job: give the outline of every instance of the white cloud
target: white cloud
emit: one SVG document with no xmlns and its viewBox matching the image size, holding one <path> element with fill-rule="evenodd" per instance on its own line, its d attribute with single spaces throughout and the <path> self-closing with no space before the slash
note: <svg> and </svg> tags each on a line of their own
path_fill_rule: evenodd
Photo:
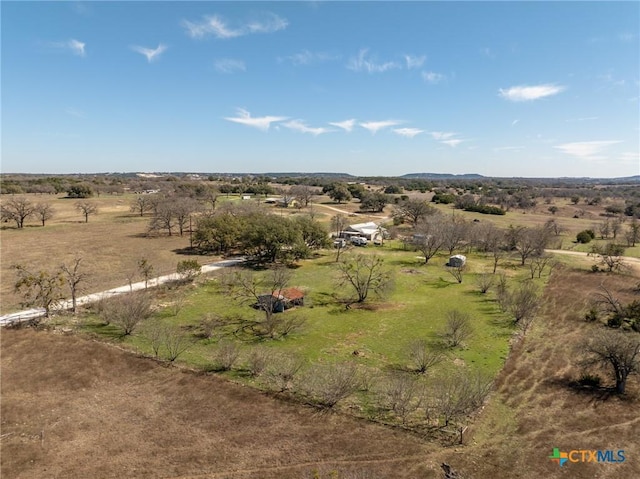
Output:
<svg viewBox="0 0 640 479">
<path fill-rule="evenodd" d="M 205 16 L 203 20 L 198 22 L 194 22 L 183 20 L 182 25 L 187 31 L 187 34 L 193 38 L 202 38 L 206 36 L 211 35 L 221 39 L 229 39 L 251 34 L 266 33 L 272 33 L 284 29 L 289 25 L 287 20 L 271 12 L 266 12 L 259 17 L 252 20 L 234 27 L 229 26 L 227 22 L 219 15 Z"/>
<path fill-rule="evenodd" d="M 610 146 L 616 144 L 621 143 L 621 141 L 615 140 L 607 140 L 605 141 L 592 141 L 567 143 L 555 146 L 554 147 L 569 155 L 585 160 L 600 160 L 605 158 L 600 154 Z"/>
<path fill-rule="evenodd" d="M 442 140 L 441 143 L 449 146 L 453 148 L 454 148 L 464 141 L 466 141 L 462 139 L 451 139 L 447 140 Z"/>
<path fill-rule="evenodd" d="M 335 131 L 327 128 L 321 127 L 309 127 L 300 120 L 292 120 L 286 123 L 282 125 L 290 129 L 298 131 L 303 133 L 307 133 L 311 134 L 315 136 L 333 131 Z"/>
<path fill-rule="evenodd" d="M 458 134 L 454 132 L 444 132 L 434 131 L 429 133 L 431 134 L 431 135 L 434 139 L 439 141 L 453 138 L 453 137 Z"/>
<path fill-rule="evenodd" d="M 404 55 L 405 61 L 406 61 L 407 69 L 411 69 L 418 68 L 422 67 L 426 59 L 426 56 L 422 55 L 423 56 Z"/>
<path fill-rule="evenodd" d="M 502 147 L 498 147 L 494 148 L 494 151 L 517 151 L 522 150 L 525 148 L 522 146 L 506 146 Z"/>
<path fill-rule="evenodd" d="M 251 117 L 250 113 L 246 110 L 238 108 L 236 117 L 224 117 L 225 120 L 257 128 L 264 131 L 267 131 L 272 123 L 283 121 L 288 119 L 288 117 L 273 116 L 255 117 Z"/>
<path fill-rule="evenodd" d="M 333 55 L 323 52 L 312 52 L 308 50 L 304 50 L 300 52 L 283 58 L 277 59 L 281 62 L 284 61 L 288 61 L 297 66 L 304 65 L 309 65 L 322 62 L 338 60 L 340 56 Z"/>
<path fill-rule="evenodd" d="M 419 134 L 423 133 L 425 131 L 415 128 L 399 128 L 397 129 L 393 129 L 394 132 L 399 135 L 408 138 L 412 138 Z"/>
<path fill-rule="evenodd" d="M 512 127 L 519 123 L 521 121 L 518 119 L 516 119 L 512 121 L 511 125 Z"/>
<path fill-rule="evenodd" d="M 338 127 L 345 130 L 345 131 L 350 132 L 352 131 L 356 121 L 355 119 L 350 119 L 339 122 L 329 122 L 330 125 Z"/>
<path fill-rule="evenodd" d="M 381 73 L 393 69 L 397 69 L 401 67 L 398 63 L 391 61 L 382 63 L 378 63 L 376 58 L 368 55 L 368 49 L 361 49 L 359 52 L 357 57 L 352 57 L 347 64 L 347 68 L 357 72 L 364 71 L 368 73 Z"/>
<path fill-rule="evenodd" d="M 85 118 L 86 116 L 84 112 L 78 109 L 71 107 L 67 107 L 65 110 L 66 113 L 72 116 L 79 118 Z"/>
<path fill-rule="evenodd" d="M 48 46 L 61 49 L 68 49 L 74 54 L 78 56 L 85 57 L 85 49 L 86 43 L 80 41 L 75 39 L 71 39 L 63 42 L 51 42 L 47 44 Z"/>
<path fill-rule="evenodd" d="M 507 100 L 516 102 L 525 101 L 530 101 L 554 95 L 564 91 L 567 87 L 551 84 L 542 84 L 540 85 L 528 86 L 524 85 L 511 87 L 507 89 L 499 89 L 499 95 Z"/>
<path fill-rule="evenodd" d="M 371 121 L 358 124 L 363 128 L 369 130 L 372 134 L 376 134 L 380 130 L 389 127 L 398 125 L 402 122 L 394 120 L 387 120 L 383 121 Z"/>
<path fill-rule="evenodd" d="M 618 35 L 618 39 L 623 42 L 631 42 L 635 41 L 638 37 L 638 34 L 626 32 Z"/>
<path fill-rule="evenodd" d="M 446 76 L 442 74 L 430 71 L 428 72 L 422 72 L 422 78 L 427 82 L 432 84 L 436 84 L 446 79 Z"/>
<path fill-rule="evenodd" d="M 147 58 L 148 62 L 150 63 L 157 60 L 164 51 L 166 51 L 167 47 L 160 43 L 156 49 L 152 49 L 140 46 L 135 45 L 130 47 L 132 50 L 143 55 Z"/>
<path fill-rule="evenodd" d="M 622 152 L 619 158 L 619 161 L 624 164 L 637 165 L 640 163 L 640 153 L 636 152 Z"/>
<path fill-rule="evenodd" d="M 230 59 L 224 58 L 215 61 L 214 65 L 217 71 L 221 73 L 227 73 L 227 74 L 241 71 L 242 72 L 246 71 L 246 67 L 244 62 L 240 60 Z"/>
</svg>

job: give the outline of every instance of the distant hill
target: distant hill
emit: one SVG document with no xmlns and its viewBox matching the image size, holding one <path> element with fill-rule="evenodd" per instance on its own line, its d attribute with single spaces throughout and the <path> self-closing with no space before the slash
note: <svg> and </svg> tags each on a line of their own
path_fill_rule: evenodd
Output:
<svg viewBox="0 0 640 479">
<path fill-rule="evenodd" d="M 436 173 L 411 173 L 400 176 L 400 178 L 417 179 L 480 179 L 489 178 L 479 174 L 458 174 Z"/>
</svg>

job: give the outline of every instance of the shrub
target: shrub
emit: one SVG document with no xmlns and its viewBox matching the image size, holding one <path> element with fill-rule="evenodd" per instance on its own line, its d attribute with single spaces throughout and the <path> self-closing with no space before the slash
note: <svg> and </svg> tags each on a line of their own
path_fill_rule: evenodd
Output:
<svg viewBox="0 0 640 479">
<path fill-rule="evenodd" d="M 585 321 L 590 322 L 592 322 L 597 321 L 599 316 L 599 312 L 597 308 L 593 307 L 591 307 L 589 311 L 586 313 L 585 317 Z"/>
<path fill-rule="evenodd" d="M 586 244 L 590 242 L 593 238 L 594 237 L 590 234 L 589 230 L 583 230 L 577 234 L 576 239 L 577 242 L 582 244 Z"/>
<path fill-rule="evenodd" d="M 601 382 L 601 378 L 599 376 L 586 373 L 581 376 L 579 380 L 579 384 L 585 387 L 589 387 L 594 388 L 600 387 Z"/>
</svg>

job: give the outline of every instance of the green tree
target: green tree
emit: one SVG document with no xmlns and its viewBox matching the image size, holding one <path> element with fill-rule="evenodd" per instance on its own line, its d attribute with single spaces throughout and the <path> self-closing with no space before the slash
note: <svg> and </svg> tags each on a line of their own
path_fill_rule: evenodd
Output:
<svg viewBox="0 0 640 479">
<path fill-rule="evenodd" d="M 14 285 L 15 292 L 21 295 L 23 299 L 22 306 L 35 306 L 45 309 L 45 317 L 49 317 L 51 310 L 63 299 L 62 288 L 64 281 L 61 271 L 57 271 L 51 272 L 43 270 L 37 271 L 29 271 L 23 265 L 19 265 L 12 266 L 16 273 L 17 279 Z"/>
</svg>

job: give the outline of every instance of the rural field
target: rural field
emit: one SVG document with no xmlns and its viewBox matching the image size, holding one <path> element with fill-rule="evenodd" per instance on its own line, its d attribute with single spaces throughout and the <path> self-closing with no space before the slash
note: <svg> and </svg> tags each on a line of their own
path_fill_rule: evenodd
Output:
<svg viewBox="0 0 640 479">
<path fill-rule="evenodd" d="M 467 478 L 518 477 L 636 478 L 640 474 L 637 444 L 640 386 L 631 375 L 624 396 L 612 393 L 611 374 L 597 368 L 597 387 L 582 382 L 592 371 L 581 363 L 588 339 L 601 335 L 606 317 L 590 323 L 584 319 L 605 285 L 621 305 L 634 303 L 640 278 L 639 246 L 625 248 L 626 268 L 608 274 L 592 246 L 605 247 L 611 240 L 595 236 L 588 245 L 575 242 L 577 233 L 599 227 L 607 204 L 577 206 L 565 198 L 554 198 L 543 206 L 513 208 L 497 217 L 437 203 L 421 221 L 463 226 L 466 235 L 495 231 L 546 232 L 547 247 L 561 252 L 520 257 L 520 239 L 494 250 L 479 250 L 476 237 L 460 237 L 450 250 L 467 255 L 464 268 L 445 267 L 450 254 L 442 247 L 425 263 L 426 249 L 414 248 L 407 238 L 420 238 L 420 221 L 412 226 L 397 220 L 403 204 L 428 204 L 434 193 L 409 192 L 377 211 L 361 211 L 362 200 L 337 202 L 317 191 L 312 204 L 296 209 L 261 204 L 266 194 L 247 202 L 234 194 L 219 195 L 213 215 L 259 213 L 286 221 L 310 218 L 327 232 L 333 231 L 338 217 L 351 224 L 373 221 L 387 226 L 390 235 L 380 244 L 340 249 L 321 247 L 300 258 L 277 265 L 251 263 L 156 288 L 130 298 L 148 298 L 148 314 L 123 333 L 123 323 L 116 319 L 118 299 L 103 300 L 76 313 L 60 313 L 42 321 L 39 327 L 2 331 L 2 476 L 22 478 L 53 477 L 279 478 L 442 478 L 441 462 L 448 463 Z M 136 195 L 123 194 L 89 198 L 98 211 L 86 220 L 70 198 L 48 197 L 56 213 L 43 228 L 32 218 L 22 229 L 5 222 L 2 231 L 2 313 L 20 310 L 21 297 L 14 289 L 16 263 L 33 271 L 52 270 L 81 256 L 87 280 L 82 283 L 82 295 L 142 280 L 141 259 L 153 266 L 151 277 L 175 272 L 179 261 L 194 260 L 201 265 L 242 253 L 190 249 L 190 233 L 148 232 L 151 216 L 129 211 Z M 571 464 L 561 469 L 548 458 L 554 448 L 624 450 L 627 458 L 623 464 Z M 259 295 L 292 287 L 304 295 L 304 305 L 272 316 L 255 305 Z M 381 282 L 366 300 L 354 300 L 353 267 Z M 521 294 L 534 302 L 529 310 L 520 313 L 514 298 Z M 15 195 L 28 201 L 42 201 L 42 195 Z M 549 219 L 559 226 L 556 235 L 548 231 Z"/>
</svg>

